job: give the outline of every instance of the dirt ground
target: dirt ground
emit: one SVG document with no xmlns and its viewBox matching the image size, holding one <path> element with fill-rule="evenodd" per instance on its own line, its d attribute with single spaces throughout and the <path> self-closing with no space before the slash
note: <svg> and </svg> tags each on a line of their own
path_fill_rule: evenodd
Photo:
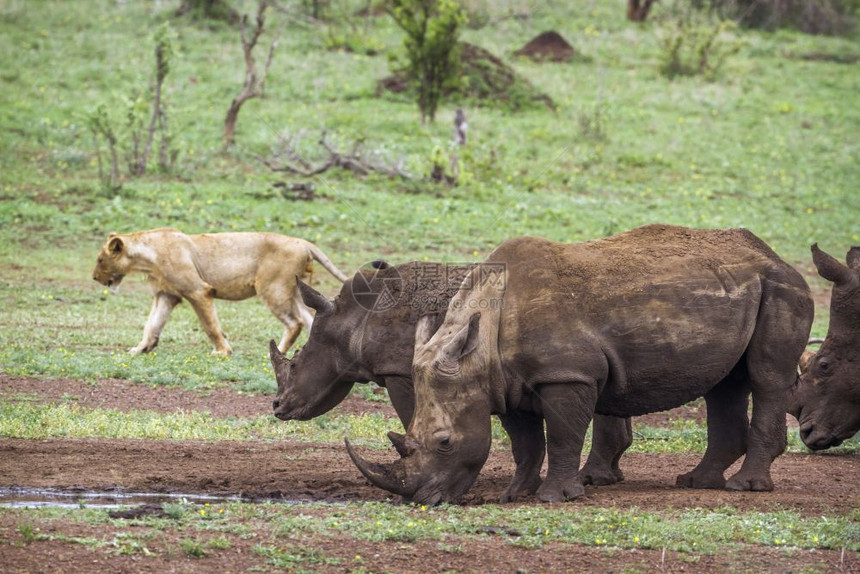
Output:
<svg viewBox="0 0 860 574">
<path fill-rule="evenodd" d="M 76 439 L 25 440 L 0 438 L 0 486 L 114 491 L 129 493 L 176 493 L 241 496 L 246 498 L 291 501 L 387 501 L 388 494 L 368 484 L 350 462 L 342 445 L 295 442 L 227 442 Z M 585 571 L 658 570 L 674 572 L 739 571 L 800 571 L 807 567 L 825 571 L 860 571 L 857 554 L 826 551 L 783 551 L 758 547 L 736 555 L 700 556 L 693 562 L 683 555 L 647 550 L 613 550 L 556 544 L 537 549 L 518 548 L 499 536 L 471 537 L 454 552 L 441 552 L 436 541 L 368 543 L 345 537 L 313 539 L 313 548 L 339 560 L 339 564 L 317 564 L 313 570 L 339 572 L 363 567 L 371 571 L 485 571 L 491 569 L 538 571 Z M 573 513 L 578 506 L 637 507 L 645 511 L 672 508 L 716 508 L 729 505 L 742 510 L 772 511 L 790 509 L 807 516 L 852 513 L 860 504 L 860 455 L 790 454 L 778 458 L 773 467 L 774 493 L 745 493 L 675 489 L 675 476 L 692 468 L 700 456 L 693 454 L 628 454 L 621 461 L 627 479 L 621 484 L 605 487 L 587 487 L 585 498 L 567 504 Z M 155 556 L 127 556 L 51 538 L 28 542 L 19 530 L 24 511 L 0 511 L 0 570 L 13 572 L 176 571 L 275 569 L 250 548 L 259 542 L 233 537 L 231 547 L 193 561 L 182 555 L 174 535 L 161 535 L 150 541 Z M 208 411 L 217 416 L 258 416 L 269 412 L 271 398 L 222 390 L 202 394 L 109 380 L 94 385 L 66 380 L 40 380 L 0 375 L 0 400 L 60 401 L 69 399 L 87 407 L 173 411 L 178 409 Z M 473 505 L 496 501 L 514 472 L 510 452 L 494 451 L 464 503 Z M 55 530 L 66 536 L 103 538 L 116 535 L 118 526 L 57 520 L 41 531 L 43 535 Z M 338 408 L 343 412 L 394 411 L 386 404 L 351 398 Z M 694 406 L 645 419 L 652 426 L 680 416 L 702 418 L 705 410 Z M 277 539 L 286 548 L 308 548 L 309 540 Z M 393 453 L 361 450 L 370 460 L 383 460 Z M 538 505 L 533 498 L 517 504 Z"/>
</svg>

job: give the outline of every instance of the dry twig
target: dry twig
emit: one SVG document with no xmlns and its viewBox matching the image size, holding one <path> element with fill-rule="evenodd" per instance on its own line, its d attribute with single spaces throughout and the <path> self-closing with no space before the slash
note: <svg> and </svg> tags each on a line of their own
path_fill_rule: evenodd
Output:
<svg viewBox="0 0 860 574">
<path fill-rule="evenodd" d="M 256 24 L 249 37 L 246 31 L 247 25 L 247 15 L 243 16 L 240 22 L 240 33 L 246 69 L 245 80 L 242 90 L 232 102 L 225 118 L 223 138 L 224 145 L 231 145 L 234 140 L 235 127 L 240 109 L 245 102 L 250 99 L 265 96 L 265 81 L 272 62 L 273 54 L 277 44 L 277 40 L 273 41 L 269 49 L 265 65 L 262 74 L 258 75 L 253 51 L 264 29 L 265 23 L 265 12 L 268 6 L 268 1 L 262 0 L 259 5 L 256 17 Z"/>
<path fill-rule="evenodd" d="M 366 154 L 363 150 L 361 141 L 354 142 L 350 151 L 344 152 L 337 149 L 327 140 L 327 135 L 324 130 L 318 142 L 328 154 L 328 158 L 322 163 L 315 166 L 305 159 L 296 149 L 295 136 L 291 135 L 281 139 L 278 149 L 271 157 L 253 156 L 273 171 L 293 173 L 306 177 L 310 177 L 321 174 L 333 168 L 342 168 L 362 176 L 372 173 L 377 173 L 390 177 L 398 177 L 402 179 L 412 179 L 410 175 L 403 170 L 402 160 L 393 166 L 373 161 L 370 154 Z"/>
</svg>

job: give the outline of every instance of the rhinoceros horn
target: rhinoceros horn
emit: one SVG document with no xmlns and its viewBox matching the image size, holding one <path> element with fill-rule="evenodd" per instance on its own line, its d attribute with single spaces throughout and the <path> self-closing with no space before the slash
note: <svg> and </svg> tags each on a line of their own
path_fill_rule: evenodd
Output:
<svg viewBox="0 0 860 574">
<path fill-rule="evenodd" d="M 307 306 L 315 310 L 318 316 L 330 314 L 334 311 L 334 307 L 333 303 L 311 287 L 302 281 L 297 277 L 296 279 L 298 288 L 303 301 Z"/>
<path fill-rule="evenodd" d="M 413 495 L 415 489 L 410 489 L 408 484 L 405 478 L 398 478 L 398 475 L 404 476 L 405 474 L 401 468 L 402 460 L 389 465 L 385 465 L 369 462 L 365 460 L 355 452 L 349 440 L 345 438 L 345 444 L 349 455 L 353 462 L 367 479 L 374 485 L 388 491 L 406 497 Z"/>
<path fill-rule="evenodd" d="M 270 361 L 273 367 L 279 387 L 282 382 L 282 378 L 285 376 L 288 369 L 290 361 L 285 356 L 278 348 L 277 344 L 274 340 L 270 340 L 269 353 Z"/>
<path fill-rule="evenodd" d="M 418 445 L 415 441 L 409 439 L 404 435 L 392 431 L 386 434 L 401 457 L 401 458 L 405 458 L 414 453 Z"/>
</svg>

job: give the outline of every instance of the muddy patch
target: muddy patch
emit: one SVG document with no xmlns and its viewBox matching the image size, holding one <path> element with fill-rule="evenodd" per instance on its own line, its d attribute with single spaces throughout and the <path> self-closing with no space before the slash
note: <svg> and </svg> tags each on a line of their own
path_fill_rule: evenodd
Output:
<svg viewBox="0 0 860 574">
<path fill-rule="evenodd" d="M 98 439 L 50 439 L 46 440 L 0 439 L 0 487 L 50 488 L 143 493 L 181 493 L 304 502 L 317 501 L 331 502 L 392 500 L 391 496 L 365 481 L 341 445 L 303 442 L 102 440 Z M 586 488 L 586 497 L 571 504 L 623 508 L 635 506 L 644 509 L 733 506 L 738 509 L 768 511 L 791 508 L 805 515 L 814 515 L 851 512 L 860 502 L 860 455 L 790 454 L 779 457 L 772 466 L 776 491 L 761 493 L 675 489 L 675 477 L 694 468 L 701 456 L 693 454 L 629 454 L 620 463 L 627 480 L 619 485 Z M 478 480 L 463 502 L 472 505 L 497 501 L 513 475 L 514 467 L 510 452 L 493 450 Z M 394 452 L 358 450 L 372 462 L 394 459 Z M 522 503 L 538 504 L 531 496 Z"/>
</svg>

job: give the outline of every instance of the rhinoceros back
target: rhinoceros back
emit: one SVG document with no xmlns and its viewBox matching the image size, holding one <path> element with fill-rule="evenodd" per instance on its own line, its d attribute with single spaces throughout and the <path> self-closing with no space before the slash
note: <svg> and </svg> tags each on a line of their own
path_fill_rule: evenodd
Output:
<svg viewBox="0 0 860 574">
<path fill-rule="evenodd" d="M 569 245 L 531 237 L 512 239 L 495 250 L 486 261 L 504 264 L 506 271 L 504 302 L 499 315 L 499 354 L 505 369 L 508 401 L 522 398 L 533 385 L 581 379 L 602 381 L 598 413 L 629 416 L 675 407 L 704 394 L 738 365 L 754 332 L 762 303 L 770 296 L 796 297 L 800 315 L 811 315 L 808 289 L 801 276 L 752 233 L 745 230 L 699 230 L 652 224 L 603 240 Z M 798 321 L 802 332 L 805 318 Z"/>
</svg>

